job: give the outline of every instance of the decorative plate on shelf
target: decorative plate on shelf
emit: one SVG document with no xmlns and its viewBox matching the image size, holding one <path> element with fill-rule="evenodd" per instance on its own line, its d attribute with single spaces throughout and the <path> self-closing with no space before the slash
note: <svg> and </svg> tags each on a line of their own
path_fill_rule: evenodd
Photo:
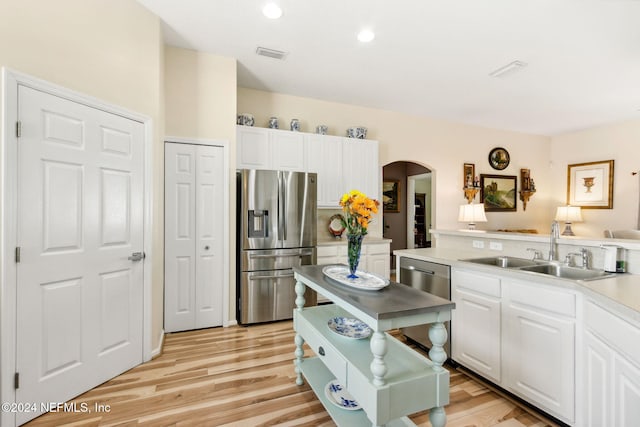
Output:
<svg viewBox="0 0 640 427">
<path fill-rule="evenodd" d="M 372 332 L 371 328 L 365 323 L 357 319 L 341 317 L 335 317 L 330 319 L 327 323 L 328 326 L 331 331 L 345 337 L 355 339 L 363 339 L 369 337 Z"/>
<path fill-rule="evenodd" d="M 323 274 L 332 279 L 337 281 L 342 284 L 355 288 L 365 290 L 370 290 L 377 291 L 389 285 L 389 280 L 383 278 L 375 274 L 366 272 L 359 270 L 355 271 L 358 278 L 354 279 L 348 277 L 350 273 L 349 268 L 344 265 L 328 265 L 323 268 Z"/>
<path fill-rule="evenodd" d="M 498 170 L 503 170 L 509 165 L 510 161 L 510 156 L 507 150 L 501 147 L 496 148 L 492 149 L 488 156 L 488 160 L 492 168 Z"/>
<path fill-rule="evenodd" d="M 335 405 L 343 409 L 350 410 L 358 410 L 362 409 L 359 404 L 337 380 L 332 380 L 326 385 L 325 390 L 325 394 L 328 400 Z"/>
</svg>

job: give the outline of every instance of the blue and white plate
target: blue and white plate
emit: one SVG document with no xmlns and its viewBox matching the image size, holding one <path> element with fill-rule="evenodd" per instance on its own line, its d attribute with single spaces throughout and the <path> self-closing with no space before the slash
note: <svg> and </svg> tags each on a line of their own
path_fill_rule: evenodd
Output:
<svg viewBox="0 0 640 427">
<path fill-rule="evenodd" d="M 343 409 L 350 410 L 358 410 L 362 409 L 358 403 L 348 392 L 345 387 L 340 384 L 337 380 L 332 380 L 326 385 L 325 390 L 325 394 L 328 400 L 335 405 Z"/>
<path fill-rule="evenodd" d="M 371 328 L 366 324 L 358 319 L 341 317 L 334 317 L 327 322 L 329 329 L 338 334 L 349 338 L 358 339 L 363 339 L 369 337 L 372 332 Z"/>
</svg>

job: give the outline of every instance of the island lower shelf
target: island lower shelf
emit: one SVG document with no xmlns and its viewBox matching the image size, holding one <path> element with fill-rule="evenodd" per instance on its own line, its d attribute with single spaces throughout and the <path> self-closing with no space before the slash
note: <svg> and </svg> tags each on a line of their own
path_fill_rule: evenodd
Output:
<svg viewBox="0 0 640 427">
<path fill-rule="evenodd" d="M 330 330 L 326 324 L 329 319 L 336 316 L 353 317 L 345 310 L 335 305 L 326 305 L 294 311 L 294 329 L 307 343 L 317 357 L 303 359 L 300 368 L 305 377 L 338 425 L 356 425 L 342 418 L 354 416 L 344 412 L 358 412 L 367 425 L 375 424 L 380 425 L 393 421 L 406 425 L 411 425 L 410 420 L 402 418 L 407 415 L 435 407 L 441 407 L 449 403 L 449 373 L 444 369 L 434 365 L 433 362 L 388 334 L 384 334 L 387 351 L 384 357 L 387 370 L 384 376 L 385 384 L 380 386 L 372 384 L 373 376 L 370 367 L 374 358 L 370 348 L 371 338 L 358 340 L 341 336 Z M 335 378 L 339 380 L 362 406 L 365 411 L 348 411 L 335 406 L 324 397 L 324 388 L 328 382 Z"/>
</svg>

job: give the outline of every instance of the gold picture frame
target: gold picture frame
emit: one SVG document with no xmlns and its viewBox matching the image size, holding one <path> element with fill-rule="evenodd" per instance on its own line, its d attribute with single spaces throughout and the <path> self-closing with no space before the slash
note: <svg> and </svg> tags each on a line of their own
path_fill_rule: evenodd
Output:
<svg viewBox="0 0 640 427">
<path fill-rule="evenodd" d="M 585 209 L 613 209 L 613 203 L 614 163 L 614 160 L 601 161 L 573 164 L 568 165 L 567 174 L 567 205 L 579 206 Z"/>
</svg>

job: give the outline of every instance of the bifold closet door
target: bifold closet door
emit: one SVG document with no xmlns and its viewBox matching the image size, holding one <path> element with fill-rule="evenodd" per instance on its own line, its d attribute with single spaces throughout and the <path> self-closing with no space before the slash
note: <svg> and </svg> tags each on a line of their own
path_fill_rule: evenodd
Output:
<svg viewBox="0 0 640 427">
<path fill-rule="evenodd" d="M 167 333 L 222 325 L 223 241 L 223 177 L 223 151 L 222 147 L 173 143 L 165 143 L 165 293 L 164 328 Z"/>
</svg>

